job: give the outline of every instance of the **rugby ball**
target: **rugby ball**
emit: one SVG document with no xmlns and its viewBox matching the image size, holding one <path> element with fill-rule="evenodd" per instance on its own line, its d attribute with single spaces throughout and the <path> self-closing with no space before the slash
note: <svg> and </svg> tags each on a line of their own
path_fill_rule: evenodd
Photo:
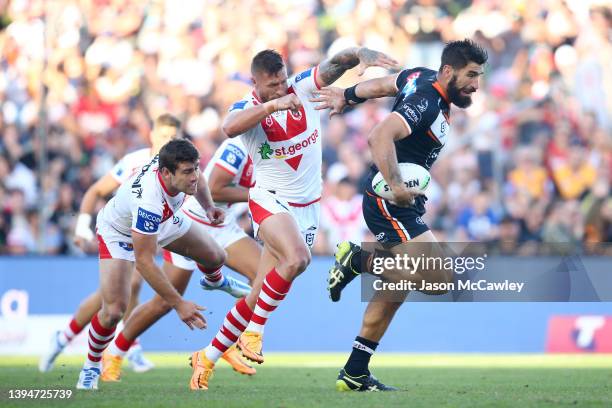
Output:
<svg viewBox="0 0 612 408">
<path fill-rule="evenodd" d="M 421 166 L 413 163 L 399 163 L 399 168 L 402 179 L 407 187 L 423 191 L 425 191 L 429 185 L 431 178 L 431 176 L 428 170 Z M 382 198 L 389 200 L 393 200 L 393 195 L 391 189 L 380 172 L 377 172 L 372 181 L 372 188 L 375 193 Z"/>
</svg>

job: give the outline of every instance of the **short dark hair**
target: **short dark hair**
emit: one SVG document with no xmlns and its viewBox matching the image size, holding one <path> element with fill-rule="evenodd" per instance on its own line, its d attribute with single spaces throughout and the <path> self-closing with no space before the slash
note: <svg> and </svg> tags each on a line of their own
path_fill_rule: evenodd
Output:
<svg viewBox="0 0 612 408">
<path fill-rule="evenodd" d="M 198 162 L 199 158 L 199 153 L 195 146 L 189 141 L 185 139 L 175 139 L 170 141 L 162 147 L 159 153 L 159 170 L 166 168 L 173 174 L 176 172 L 179 163 L 183 162 L 194 163 Z"/>
<path fill-rule="evenodd" d="M 276 50 L 270 49 L 266 49 L 256 54 L 251 63 L 251 72 L 254 76 L 254 74 L 260 72 L 264 72 L 268 74 L 275 74 L 279 72 L 285 65 L 283 61 L 282 57 Z"/>
<path fill-rule="evenodd" d="M 439 71 L 440 73 L 445 65 L 449 65 L 455 69 L 462 69 L 471 62 L 474 62 L 479 65 L 482 65 L 486 63 L 488 59 L 488 55 L 486 50 L 475 42 L 469 39 L 465 39 L 463 40 L 448 42 L 443 49 Z"/>
<path fill-rule="evenodd" d="M 166 126 L 173 127 L 178 129 L 181 127 L 181 123 L 179 119 L 172 115 L 167 113 L 160 115 L 155 121 L 155 126 Z"/>
</svg>

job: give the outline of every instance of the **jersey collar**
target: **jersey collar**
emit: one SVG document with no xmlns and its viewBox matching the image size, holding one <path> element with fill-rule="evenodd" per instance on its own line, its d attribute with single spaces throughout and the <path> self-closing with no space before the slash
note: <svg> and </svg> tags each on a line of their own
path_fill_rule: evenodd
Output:
<svg viewBox="0 0 612 408">
<path fill-rule="evenodd" d="M 158 178 L 158 179 L 162 188 L 167 195 L 171 197 L 175 197 L 179 193 L 171 194 L 170 193 L 165 185 L 164 181 L 163 180 L 159 171 L 157 172 Z"/>
<path fill-rule="evenodd" d="M 432 85 L 436 90 L 442 97 L 449 106 L 450 106 L 450 101 L 448 96 L 446 92 L 442 87 L 438 81 L 434 81 Z"/>
<path fill-rule="evenodd" d="M 260 104 L 262 103 L 262 102 L 256 92 L 254 88 L 252 91 L 253 98 L 254 97 L 256 102 Z"/>
</svg>

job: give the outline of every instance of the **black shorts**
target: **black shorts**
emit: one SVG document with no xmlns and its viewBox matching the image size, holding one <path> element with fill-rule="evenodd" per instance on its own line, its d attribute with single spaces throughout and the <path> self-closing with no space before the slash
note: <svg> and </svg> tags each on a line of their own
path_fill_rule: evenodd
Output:
<svg viewBox="0 0 612 408">
<path fill-rule="evenodd" d="M 372 192 L 367 190 L 363 196 L 363 212 L 364 218 L 369 229 L 375 236 L 378 242 L 385 243 L 396 243 L 406 242 L 411 239 L 416 237 L 429 230 L 429 228 L 421 217 L 425 213 L 424 208 L 424 202 L 419 202 L 416 206 L 406 207 L 398 207 L 379 197 Z"/>
</svg>

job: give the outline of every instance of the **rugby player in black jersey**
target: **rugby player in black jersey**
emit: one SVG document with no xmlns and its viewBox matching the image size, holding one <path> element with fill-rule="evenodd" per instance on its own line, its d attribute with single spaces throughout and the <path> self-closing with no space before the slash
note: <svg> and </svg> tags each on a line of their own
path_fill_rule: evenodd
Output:
<svg viewBox="0 0 612 408">
<path fill-rule="evenodd" d="M 448 137 L 450 125 L 451 104 L 461 108 L 470 107 L 472 94 L 478 90 L 480 77 L 487 59 L 487 52 L 472 40 L 467 40 L 448 42 L 443 51 L 440 66 L 437 71 L 421 67 L 402 70 L 397 74 L 365 81 L 346 89 L 330 87 L 322 89 L 312 101 L 320 103 L 317 109 L 330 109 L 330 115 L 341 113 L 345 107 L 362 103 L 368 99 L 393 96 L 395 99 L 391 113 L 372 130 L 368 138 L 373 160 L 369 181 L 363 196 L 363 214 L 368 227 L 380 243 L 386 244 L 386 248 L 408 241 L 414 242 L 435 243 L 436 239 L 422 219 L 426 197 L 403 184 L 398 163 L 415 163 L 429 170 L 437 158 Z M 355 339 L 351 355 L 337 378 L 336 387 L 339 391 L 391 391 L 397 388 L 383 384 L 370 374 L 368 367 L 370 358 L 402 302 L 385 300 L 383 294 L 376 293 L 365 312 L 360 333 Z M 362 271 L 362 256 L 366 265 L 373 257 L 354 243 L 344 241 L 338 245 L 335 264 L 330 271 L 328 287 L 332 301 L 338 301 L 343 288 Z M 371 180 L 379 170 L 391 188 L 394 198 L 391 202 L 377 196 L 371 187 Z"/>
</svg>

